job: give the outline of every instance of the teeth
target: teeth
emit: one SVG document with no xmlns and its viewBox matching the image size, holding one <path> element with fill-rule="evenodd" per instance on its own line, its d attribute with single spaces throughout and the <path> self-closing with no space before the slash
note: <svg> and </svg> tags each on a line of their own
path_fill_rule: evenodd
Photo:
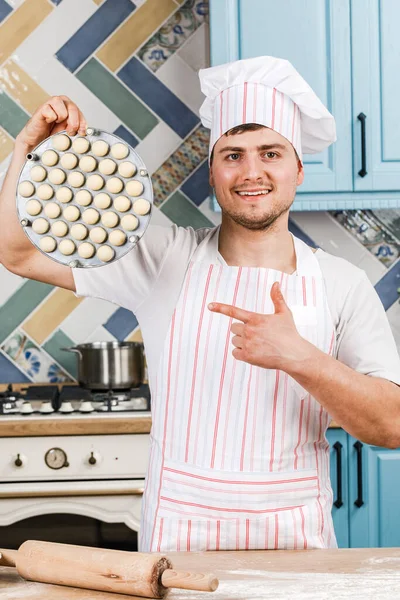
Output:
<svg viewBox="0 0 400 600">
<path fill-rule="evenodd" d="M 261 190 L 263 191 L 251 192 L 236 192 L 240 195 L 249 196 L 263 195 L 268 194 L 270 190 Z"/>
</svg>

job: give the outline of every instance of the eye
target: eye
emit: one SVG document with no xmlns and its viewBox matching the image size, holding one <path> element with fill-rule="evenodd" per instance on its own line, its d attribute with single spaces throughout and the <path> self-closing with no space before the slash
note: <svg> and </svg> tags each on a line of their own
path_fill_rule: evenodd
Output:
<svg viewBox="0 0 400 600">
<path fill-rule="evenodd" d="M 273 158 L 277 157 L 277 153 L 272 151 L 265 153 L 265 156 L 268 158 Z"/>
<path fill-rule="evenodd" d="M 232 153 L 227 156 L 227 157 L 229 160 L 236 161 L 240 158 L 240 154 L 238 153 Z"/>
</svg>

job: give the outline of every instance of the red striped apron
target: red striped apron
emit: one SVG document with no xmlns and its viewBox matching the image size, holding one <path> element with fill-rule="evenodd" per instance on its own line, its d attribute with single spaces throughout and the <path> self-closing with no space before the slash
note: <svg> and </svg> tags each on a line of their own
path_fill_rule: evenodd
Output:
<svg viewBox="0 0 400 600">
<path fill-rule="evenodd" d="M 139 550 L 156 552 L 219 550 L 327 548 L 337 547 L 331 515 L 332 495 L 329 473 L 329 447 L 325 435 L 330 417 L 320 404 L 292 378 L 283 371 L 259 368 L 233 359 L 229 317 L 208 311 L 208 302 L 228 303 L 254 312 L 269 314 L 274 311 L 270 295 L 271 284 L 279 280 L 286 301 L 291 309 L 300 334 L 326 353 L 333 354 L 335 333 L 327 302 L 324 284 L 318 261 L 310 248 L 299 239 L 294 238 L 298 271 L 291 275 L 267 268 L 232 267 L 195 258 L 189 265 L 178 302 L 173 315 L 155 380 L 151 382 L 152 408 L 151 454 L 143 502 Z"/>
</svg>

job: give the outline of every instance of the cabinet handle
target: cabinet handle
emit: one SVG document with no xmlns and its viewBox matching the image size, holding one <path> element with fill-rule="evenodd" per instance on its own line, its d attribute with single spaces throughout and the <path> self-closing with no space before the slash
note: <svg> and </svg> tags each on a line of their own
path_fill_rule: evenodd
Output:
<svg viewBox="0 0 400 600">
<path fill-rule="evenodd" d="M 363 444 L 358 441 L 353 445 L 357 453 L 357 498 L 354 504 L 359 508 L 364 505 L 363 496 L 363 485 L 362 462 L 362 452 Z"/>
<path fill-rule="evenodd" d="M 337 498 L 333 504 L 338 508 L 343 507 L 342 494 L 342 451 L 343 445 L 337 441 L 332 447 L 336 450 L 337 456 L 336 462 L 337 466 Z"/>
<path fill-rule="evenodd" d="M 358 172 L 359 176 L 363 178 L 367 175 L 366 152 L 366 115 L 361 112 L 357 118 L 361 123 L 361 153 L 362 163 L 361 170 Z"/>
</svg>

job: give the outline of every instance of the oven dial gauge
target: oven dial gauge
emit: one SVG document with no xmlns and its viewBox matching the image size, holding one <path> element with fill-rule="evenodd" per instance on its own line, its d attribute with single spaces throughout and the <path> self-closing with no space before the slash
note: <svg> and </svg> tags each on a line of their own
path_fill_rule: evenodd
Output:
<svg viewBox="0 0 400 600">
<path fill-rule="evenodd" d="M 56 470 L 60 469 L 64 467 L 68 467 L 69 465 L 65 451 L 60 448 L 51 448 L 46 452 L 45 457 L 45 462 L 48 467 Z"/>
</svg>

